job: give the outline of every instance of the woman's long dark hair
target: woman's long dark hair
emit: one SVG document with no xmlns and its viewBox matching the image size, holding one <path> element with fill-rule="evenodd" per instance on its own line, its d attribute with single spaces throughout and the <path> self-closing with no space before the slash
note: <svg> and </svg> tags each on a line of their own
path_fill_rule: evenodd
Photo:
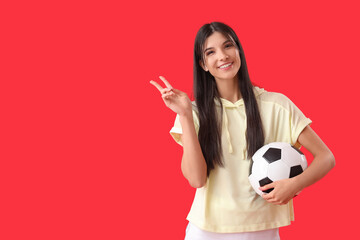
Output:
<svg viewBox="0 0 360 240">
<path fill-rule="evenodd" d="M 237 36 L 233 30 L 225 24 L 218 22 L 211 22 L 213 23 L 203 25 L 199 30 L 195 38 L 194 55 L 194 89 L 195 101 L 198 109 L 200 126 L 198 136 L 199 141 L 207 166 L 207 175 L 216 165 L 223 166 L 221 139 L 222 117 L 218 116 L 214 99 L 217 99 L 220 104 L 222 110 L 222 105 L 216 83 L 214 78 L 208 71 L 204 71 L 199 62 L 204 62 L 204 55 L 203 50 L 206 39 L 215 32 L 219 32 L 236 44 L 239 51 L 241 62 L 241 66 L 238 73 L 239 89 L 245 105 L 247 120 L 246 138 L 247 144 L 247 152 L 248 156 L 252 156 L 264 143 L 264 135 L 262 123 L 252 84 L 249 77 L 247 66 L 243 49 Z"/>
</svg>

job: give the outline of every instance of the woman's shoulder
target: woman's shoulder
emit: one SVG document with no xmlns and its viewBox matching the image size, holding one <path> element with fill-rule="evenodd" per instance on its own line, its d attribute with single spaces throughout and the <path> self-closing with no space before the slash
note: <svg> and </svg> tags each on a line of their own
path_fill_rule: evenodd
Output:
<svg viewBox="0 0 360 240">
<path fill-rule="evenodd" d="M 255 86 L 255 91 L 259 93 L 257 94 L 259 101 L 265 103 L 271 103 L 276 104 L 282 106 L 286 108 L 290 105 L 288 104 L 292 104 L 291 100 L 284 94 L 282 93 L 270 91 L 268 91 L 262 88 L 256 87 Z"/>
</svg>

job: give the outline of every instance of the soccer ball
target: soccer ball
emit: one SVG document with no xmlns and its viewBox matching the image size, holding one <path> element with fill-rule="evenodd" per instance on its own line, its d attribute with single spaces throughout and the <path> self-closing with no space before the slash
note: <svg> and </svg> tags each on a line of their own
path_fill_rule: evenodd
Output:
<svg viewBox="0 0 360 240">
<path fill-rule="evenodd" d="M 302 173 L 307 167 L 307 163 L 305 155 L 299 150 L 288 143 L 278 142 L 273 142 L 262 147 L 254 154 L 251 160 L 249 179 L 250 183 L 254 189 L 260 196 L 264 193 L 272 192 L 273 188 L 262 192 L 259 188 L 260 187 L 279 180 L 290 178 L 294 177 Z"/>
</svg>

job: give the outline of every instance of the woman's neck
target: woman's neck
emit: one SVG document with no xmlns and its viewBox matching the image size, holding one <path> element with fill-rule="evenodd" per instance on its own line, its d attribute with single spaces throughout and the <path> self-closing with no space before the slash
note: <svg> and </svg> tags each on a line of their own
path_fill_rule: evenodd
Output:
<svg viewBox="0 0 360 240">
<path fill-rule="evenodd" d="M 216 81 L 217 87 L 220 97 L 225 99 L 234 103 L 235 102 L 242 98 L 239 88 L 237 79 L 231 80 L 221 80 L 217 79 Z"/>
</svg>

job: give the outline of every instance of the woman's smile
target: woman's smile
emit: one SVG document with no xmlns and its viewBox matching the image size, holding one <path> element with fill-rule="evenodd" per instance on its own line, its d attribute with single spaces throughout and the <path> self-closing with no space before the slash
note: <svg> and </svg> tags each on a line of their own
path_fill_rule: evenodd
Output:
<svg viewBox="0 0 360 240">
<path fill-rule="evenodd" d="M 232 62 L 230 63 L 226 63 L 220 66 L 219 68 L 222 70 L 227 70 L 231 68 L 233 64 Z"/>
</svg>

